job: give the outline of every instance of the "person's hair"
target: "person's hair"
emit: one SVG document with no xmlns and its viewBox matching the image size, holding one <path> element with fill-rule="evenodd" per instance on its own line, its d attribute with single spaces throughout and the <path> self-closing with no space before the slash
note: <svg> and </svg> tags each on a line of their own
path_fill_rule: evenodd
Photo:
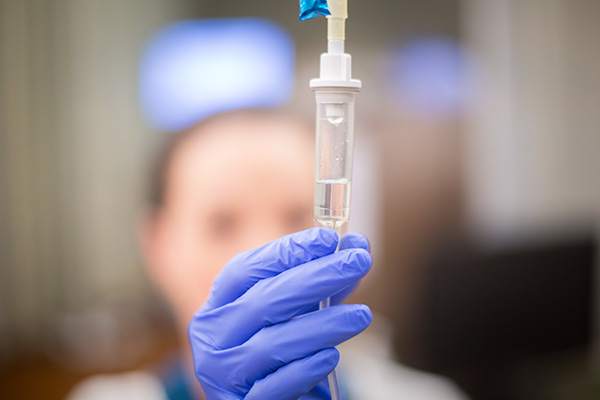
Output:
<svg viewBox="0 0 600 400">
<path fill-rule="evenodd" d="M 258 121 L 272 119 L 286 119 L 294 122 L 300 125 L 306 125 L 308 131 L 308 125 L 289 114 L 281 111 L 270 109 L 242 109 L 217 114 L 213 115 L 186 129 L 178 132 L 166 134 L 165 142 L 160 147 L 158 152 L 152 164 L 150 173 L 147 194 L 147 205 L 153 210 L 157 210 L 164 206 L 169 180 L 170 169 L 177 154 L 179 149 L 190 139 L 202 134 L 206 131 L 208 127 L 223 120 L 236 119 L 238 118 Z"/>
</svg>

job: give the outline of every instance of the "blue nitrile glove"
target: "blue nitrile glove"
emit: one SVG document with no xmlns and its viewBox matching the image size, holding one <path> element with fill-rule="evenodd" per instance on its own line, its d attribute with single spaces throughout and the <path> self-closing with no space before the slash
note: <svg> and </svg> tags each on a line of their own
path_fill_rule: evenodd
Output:
<svg viewBox="0 0 600 400">
<path fill-rule="evenodd" d="M 333 296 L 335 302 L 346 296 L 370 268 L 371 259 L 366 238 L 358 234 L 350 234 L 341 239 L 340 251 L 335 252 L 338 242 L 337 234 L 331 229 L 315 228 L 285 236 L 260 248 L 239 254 L 230 261 L 215 280 L 209 297 L 203 306 L 195 315 L 189 325 L 189 335 L 194 361 L 195 373 L 203 388 L 208 400 L 227 399 L 246 399 L 277 400 L 296 399 L 309 392 L 309 398 L 329 398 L 324 383 L 316 387 L 335 368 L 340 355 L 334 347 L 364 330 L 371 322 L 372 316 L 368 307 L 363 305 L 336 305 L 323 310 L 316 310 L 320 301 Z"/>
</svg>

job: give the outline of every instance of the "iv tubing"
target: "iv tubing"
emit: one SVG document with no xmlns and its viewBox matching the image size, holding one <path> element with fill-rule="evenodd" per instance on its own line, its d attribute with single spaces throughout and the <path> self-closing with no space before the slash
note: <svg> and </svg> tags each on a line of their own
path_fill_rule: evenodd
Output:
<svg viewBox="0 0 600 400">
<path fill-rule="evenodd" d="M 328 6 L 331 14 L 326 17 L 328 21 L 328 40 L 345 40 L 345 21 L 348 17 L 347 0 L 328 0 Z"/>
<path fill-rule="evenodd" d="M 340 237 L 347 233 L 348 227 L 352 167 L 354 111 L 354 97 L 361 87 L 361 82 L 351 78 L 351 56 L 344 53 L 345 41 L 345 21 L 348 17 L 347 0 L 328 0 L 328 5 L 331 15 L 327 16 L 328 24 L 328 52 L 321 55 L 319 78 L 311 80 L 310 87 L 316 93 L 317 109 L 317 166 L 315 190 L 315 226 L 333 227 Z M 336 370 L 334 369 L 328 377 L 332 400 L 342 400 Z M 320 310 L 330 306 L 330 298 L 320 302 Z"/>
</svg>

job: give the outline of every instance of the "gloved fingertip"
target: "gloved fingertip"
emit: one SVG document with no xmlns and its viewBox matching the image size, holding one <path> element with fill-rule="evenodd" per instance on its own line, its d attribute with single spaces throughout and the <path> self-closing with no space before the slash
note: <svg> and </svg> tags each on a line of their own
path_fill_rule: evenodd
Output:
<svg viewBox="0 0 600 400">
<path fill-rule="evenodd" d="M 320 241 L 322 245 L 333 248 L 335 250 L 337 247 L 339 239 L 337 232 L 331 228 L 310 228 L 315 234 L 315 239 Z"/>
<path fill-rule="evenodd" d="M 340 249 L 359 248 L 365 249 L 366 251 L 370 251 L 370 245 L 369 241 L 366 236 L 356 232 L 352 232 L 343 236 L 340 240 Z"/>
<path fill-rule="evenodd" d="M 324 369 L 331 371 L 336 367 L 339 362 L 340 358 L 340 354 L 338 350 L 334 348 L 328 348 L 321 351 L 314 356 L 319 359 L 320 357 L 319 364 L 323 365 Z"/>
<path fill-rule="evenodd" d="M 363 249 L 359 248 L 352 248 L 350 249 L 342 250 L 336 253 L 341 259 L 342 263 L 336 265 L 336 267 L 350 273 L 354 276 L 359 278 L 367 274 L 372 264 L 372 259 L 370 253 Z"/>
<path fill-rule="evenodd" d="M 359 317 L 360 317 L 365 328 L 371 324 L 373 317 L 372 313 L 370 309 L 367 305 L 361 304 L 356 304 L 354 310 Z"/>
<path fill-rule="evenodd" d="M 364 274 L 366 274 L 369 270 L 372 264 L 372 258 L 369 252 L 361 248 L 357 248 L 359 249 L 354 249 L 353 251 L 359 263 L 361 269 Z"/>
</svg>

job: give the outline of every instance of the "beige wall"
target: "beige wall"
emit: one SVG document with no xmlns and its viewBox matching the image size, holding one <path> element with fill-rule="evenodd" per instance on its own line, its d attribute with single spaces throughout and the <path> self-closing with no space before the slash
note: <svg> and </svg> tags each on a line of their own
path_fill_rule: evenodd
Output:
<svg viewBox="0 0 600 400">
<path fill-rule="evenodd" d="M 181 3 L 176 7 L 164 1 L 131 0 L 125 1 L 7 1 L 0 1 L 0 175 L 0 238 L 0 335 L 10 335 L 0 340 L 0 355 L 24 348 L 37 347 L 51 328 L 57 312 L 68 310 L 76 311 L 102 301 L 139 296 L 147 291 L 136 252 L 134 224 L 140 200 L 144 162 L 154 139 L 142 122 L 136 107 L 136 77 L 137 59 L 141 46 L 151 32 L 170 20 L 185 17 L 185 8 Z"/>
<path fill-rule="evenodd" d="M 597 222 L 600 216 L 600 187 L 598 178 L 600 171 L 600 116 L 597 105 L 600 101 L 600 52 L 598 48 L 600 3 L 593 1 L 572 1 L 504 0 L 490 1 L 464 0 L 463 5 L 464 36 L 480 65 L 478 92 L 473 104 L 468 145 L 467 169 L 470 183 L 470 213 L 473 223 L 485 229 L 530 227 L 577 222 Z"/>
</svg>

